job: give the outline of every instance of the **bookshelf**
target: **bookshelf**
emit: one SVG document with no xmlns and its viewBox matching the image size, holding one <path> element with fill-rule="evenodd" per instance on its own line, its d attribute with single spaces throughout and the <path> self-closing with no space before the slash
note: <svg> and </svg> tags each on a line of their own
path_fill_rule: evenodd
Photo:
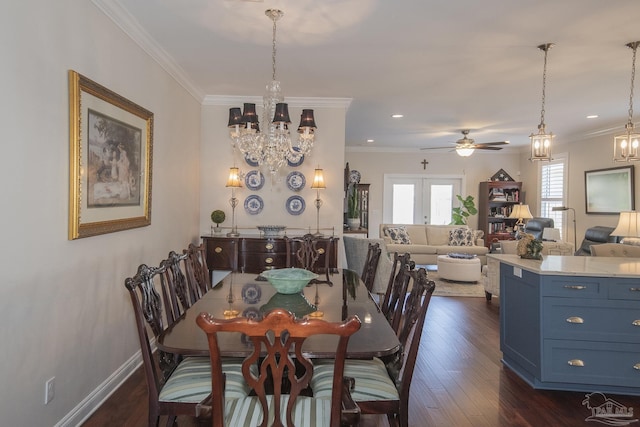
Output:
<svg viewBox="0 0 640 427">
<path fill-rule="evenodd" d="M 522 183 L 513 181 L 487 181 L 480 183 L 478 198 L 478 228 L 484 231 L 485 235 L 485 243 L 489 248 L 492 243 L 502 240 L 511 240 L 515 236 L 513 228 L 517 219 L 513 218 L 509 218 L 513 205 L 519 204 L 524 202 L 522 194 Z"/>
</svg>

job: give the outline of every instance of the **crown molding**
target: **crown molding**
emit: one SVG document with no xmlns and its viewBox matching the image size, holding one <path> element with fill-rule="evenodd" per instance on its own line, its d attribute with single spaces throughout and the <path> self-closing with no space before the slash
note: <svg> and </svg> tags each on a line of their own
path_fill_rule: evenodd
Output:
<svg viewBox="0 0 640 427">
<path fill-rule="evenodd" d="M 135 18 L 122 6 L 118 0 L 91 0 L 93 4 L 105 14 L 109 18 L 128 36 L 139 46 L 153 59 L 189 93 L 197 100 L 201 102 L 204 97 L 203 91 L 194 84 L 185 72 L 163 48 L 146 32 Z"/>
</svg>

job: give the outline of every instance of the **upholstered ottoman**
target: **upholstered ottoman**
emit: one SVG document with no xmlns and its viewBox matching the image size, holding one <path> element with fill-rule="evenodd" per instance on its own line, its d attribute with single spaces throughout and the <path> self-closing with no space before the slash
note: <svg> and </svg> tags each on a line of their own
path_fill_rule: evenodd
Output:
<svg viewBox="0 0 640 427">
<path fill-rule="evenodd" d="M 479 258 L 475 257 L 467 259 L 468 258 L 458 258 L 447 255 L 439 255 L 437 258 L 437 266 L 438 276 L 442 279 L 453 281 L 468 282 L 476 282 L 481 280 L 481 263 Z"/>
</svg>

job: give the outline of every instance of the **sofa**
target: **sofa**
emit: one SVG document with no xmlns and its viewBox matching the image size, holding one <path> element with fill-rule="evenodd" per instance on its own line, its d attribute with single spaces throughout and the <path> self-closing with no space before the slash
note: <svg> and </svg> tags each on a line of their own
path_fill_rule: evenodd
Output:
<svg viewBox="0 0 640 427">
<path fill-rule="evenodd" d="M 386 248 L 389 253 L 398 252 L 399 254 L 410 253 L 413 261 L 420 265 L 437 265 L 437 256 L 452 253 L 474 254 L 479 258 L 482 265 L 486 265 L 486 255 L 489 250 L 484 244 L 483 232 L 471 229 L 465 225 L 436 225 L 414 224 L 380 224 L 380 235 L 386 244 Z"/>
</svg>

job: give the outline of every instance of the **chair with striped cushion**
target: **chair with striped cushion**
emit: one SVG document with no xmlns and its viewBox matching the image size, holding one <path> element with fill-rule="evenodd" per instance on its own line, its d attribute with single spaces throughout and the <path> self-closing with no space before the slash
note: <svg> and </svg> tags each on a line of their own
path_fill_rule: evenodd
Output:
<svg viewBox="0 0 640 427">
<path fill-rule="evenodd" d="M 212 288 L 210 273 L 207 263 L 206 254 L 206 248 L 203 242 L 197 246 L 192 243 L 182 252 L 188 256 L 185 262 L 185 267 L 187 279 L 191 294 L 195 297 L 193 303 Z"/>
<path fill-rule="evenodd" d="M 426 313 L 435 285 L 433 281 L 428 280 L 426 270 L 421 268 L 408 272 L 414 284 L 405 306 L 398 334 L 402 349 L 393 359 L 384 361 L 377 358 L 370 360 L 347 360 L 345 364 L 344 375 L 352 378 L 356 381 L 351 394 L 361 410 L 362 414 L 386 414 L 391 426 L 408 426 L 408 407 L 410 387 Z M 321 360 L 314 362 L 315 372 L 311 382 L 312 389 L 316 397 L 326 396 L 329 391 L 329 379 L 334 373 L 330 361 Z"/>
<path fill-rule="evenodd" d="M 160 266 L 164 268 L 164 282 L 163 292 L 166 288 L 164 304 L 167 310 L 168 324 L 171 324 L 179 317 L 197 300 L 195 295 L 191 291 L 185 274 L 183 270 L 183 266 L 188 256 L 187 254 L 178 255 L 175 251 L 171 251 L 168 255 L 167 259 L 161 261 Z"/>
<path fill-rule="evenodd" d="M 140 265 L 135 276 L 124 280 L 131 297 L 143 361 L 143 367 L 147 382 L 149 406 L 148 419 L 148 426 L 158 426 L 159 416 L 168 415 L 167 425 L 173 425 L 177 415 L 210 416 L 210 406 L 203 405 L 211 392 L 211 367 L 208 357 L 190 357 L 182 359 L 176 355 L 159 351 L 157 356 L 153 355 L 147 325 L 155 338 L 164 330 L 170 319 L 170 309 L 165 309 L 163 302 L 168 298 L 161 298 L 156 288 L 162 288 L 161 292 L 167 296 L 166 279 L 168 262 L 159 267 L 150 267 L 144 264 Z M 241 371 L 241 359 L 231 359 L 223 361 L 222 368 L 226 375 L 226 387 L 227 395 L 239 398 L 246 396 L 249 390 L 243 379 Z"/>
<path fill-rule="evenodd" d="M 207 333 L 212 369 L 212 415 L 214 427 L 234 426 L 287 427 L 327 426 L 340 427 L 343 411 L 343 396 L 347 402 L 349 389 L 344 386 L 343 375 L 346 350 L 350 336 L 360 329 L 360 320 L 354 316 L 343 322 L 329 322 L 319 319 L 298 319 L 291 313 L 282 309 L 276 309 L 267 313 L 262 320 L 239 318 L 227 320 L 213 318 L 210 314 L 202 313 L 197 317 L 197 324 Z M 248 335 L 254 350 L 242 363 L 242 370 L 245 379 L 256 395 L 240 399 L 228 399 L 228 392 L 222 386 L 222 370 L 218 336 L 219 332 L 234 332 Z M 319 334 L 337 335 L 336 358 L 329 363 L 334 371 L 325 398 L 316 398 L 304 395 L 313 374 L 313 364 L 303 354 L 302 347 L 306 338 Z M 359 412 L 354 403 L 350 414 L 357 414 L 353 423 L 359 421 Z M 272 391 L 268 389 L 270 383 L 273 387 Z"/>
<path fill-rule="evenodd" d="M 392 270 L 386 292 L 380 307 L 382 312 L 397 333 L 397 330 L 401 314 L 403 310 L 405 301 L 408 284 L 410 277 L 406 274 L 410 269 L 411 262 L 409 253 L 400 255 L 395 251 Z M 394 325 L 394 315 L 396 320 Z M 395 315 L 397 311 L 398 315 Z"/>
<path fill-rule="evenodd" d="M 328 237 L 318 236 L 311 234 L 306 234 L 301 237 L 285 237 L 286 249 L 286 266 L 302 268 L 316 273 L 325 275 L 325 281 L 315 279 L 310 283 L 325 283 L 332 284 L 330 277 L 331 269 L 330 265 L 335 254 L 331 253 L 335 242 L 338 238 L 333 236 Z"/>
</svg>

